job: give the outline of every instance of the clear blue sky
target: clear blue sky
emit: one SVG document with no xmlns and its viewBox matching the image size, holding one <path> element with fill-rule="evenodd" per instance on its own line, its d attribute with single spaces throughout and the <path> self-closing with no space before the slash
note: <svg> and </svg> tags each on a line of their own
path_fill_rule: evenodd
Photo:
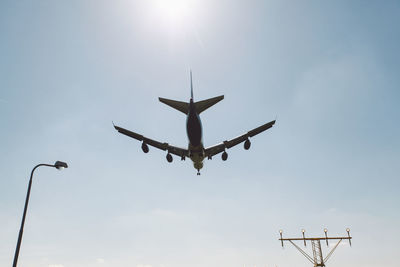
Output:
<svg viewBox="0 0 400 267">
<path fill-rule="evenodd" d="M 62 172 L 49 168 L 38 169 L 35 175 L 19 262 L 22 267 L 97 267 L 116 266 L 139 267 L 172 267 L 311 266 L 291 245 L 281 250 L 278 231 L 283 228 L 285 236 L 300 236 L 300 229 L 305 228 L 309 236 L 322 235 L 325 226 L 331 235 L 342 235 L 349 226 L 354 237 L 352 249 L 346 244 L 338 248 L 327 266 L 360 267 L 397 266 L 400 217 L 399 175 L 400 171 L 400 89 L 400 3 L 396 1 L 215 1 L 208 0 L 137 1 L 7 1 L 0 2 L 0 145 L 0 266 L 11 266 L 30 172 L 37 163 L 69 162 L 70 168 Z M 150 154 L 142 154 L 139 142 L 117 133 L 112 126 L 112 122 L 150 137 L 183 147 L 187 145 L 184 115 L 158 102 L 157 96 L 186 101 L 190 94 L 189 72 L 192 68 L 195 99 L 199 100 L 224 94 L 225 99 L 202 114 L 205 146 L 211 146 L 278 117 L 276 126 L 253 139 L 252 148 L 245 152 L 241 146 L 230 149 L 228 162 L 222 162 L 219 156 L 207 162 L 199 178 L 189 161 L 166 163 L 165 152 L 150 148 Z"/>
</svg>

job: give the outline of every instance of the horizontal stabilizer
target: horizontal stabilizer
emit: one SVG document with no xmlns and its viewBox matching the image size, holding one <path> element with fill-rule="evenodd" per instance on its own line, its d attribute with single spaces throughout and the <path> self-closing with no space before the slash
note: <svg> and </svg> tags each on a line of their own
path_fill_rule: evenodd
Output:
<svg viewBox="0 0 400 267">
<path fill-rule="evenodd" d="M 175 109 L 184 113 L 184 114 L 188 114 L 189 108 L 189 103 L 178 101 L 167 99 L 159 97 L 159 101 Z"/>
<path fill-rule="evenodd" d="M 217 103 L 223 99 L 224 99 L 224 95 L 223 95 L 197 102 L 195 102 L 196 111 L 199 113 L 197 114 L 199 114 L 210 107 Z"/>
</svg>

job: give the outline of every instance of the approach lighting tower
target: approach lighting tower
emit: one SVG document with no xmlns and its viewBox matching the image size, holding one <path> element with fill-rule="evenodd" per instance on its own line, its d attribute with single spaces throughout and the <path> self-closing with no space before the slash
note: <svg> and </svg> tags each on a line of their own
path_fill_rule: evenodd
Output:
<svg viewBox="0 0 400 267">
<path fill-rule="evenodd" d="M 317 266 L 325 267 L 325 264 L 331 256 L 343 239 L 347 239 L 351 247 L 351 241 L 352 237 L 350 235 L 350 229 L 348 228 L 346 229 L 347 233 L 347 237 L 328 237 L 327 234 L 328 231 L 325 227 L 324 231 L 325 237 L 307 238 L 305 236 L 305 231 L 306 230 L 302 229 L 302 233 L 303 237 L 301 238 L 283 238 L 282 235 L 283 231 L 281 230 L 279 231 L 280 235 L 280 240 L 283 248 L 284 244 L 283 241 L 288 241 L 308 259 L 312 263 L 314 267 L 319 267 Z M 328 240 L 338 240 L 334 247 L 331 249 L 325 258 L 323 257 L 321 245 L 321 240 L 325 240 L 328 247 Z M 306 252 L 292 241 L 303 241 L 305 248 L 309 240 L 311 243 L 313 255 L 312 257 L 306 253 Z"/>
</svg>

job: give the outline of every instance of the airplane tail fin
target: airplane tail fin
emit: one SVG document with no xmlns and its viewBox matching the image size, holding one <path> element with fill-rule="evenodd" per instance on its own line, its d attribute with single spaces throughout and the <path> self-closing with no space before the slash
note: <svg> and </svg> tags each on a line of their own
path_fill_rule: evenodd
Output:
<svg viewBox="0 0 400 267">
<path fill-rule="evenodd" d="M 198 113 L 199 114 L 220 101 L 224 99 L 224 95 L 223 95 L 197 102 L 194 103 L 196 110 Z"/>
<path fill-rule="evenodd" d="M 212 106 L 223 99 L 225 97 L 222 95 L 220 96 L 204 100 L 197 102 L 194 103 L 197 113 L 199 114 L 205 110 Z M 194 102 L 193 89 L 192 74 L 192 70 L 190 70 L 190 74 L 191 92 L 191 100 L 193 100 Z"/>
<path fill-rule="evenodd" d="M 184 102 L 173 100 L 163 98 L 159 97 L 159 101 L 185 114 L 189 114 L 189 108 L 190 104 L 186 102 Z M 222 95 L 216 97 L 200 101 L 194 103 L 197 113 L 199 114 L 217 103 L 223 99 L 224 99 L 224 95 Z M 191 100 L 192 102 L 194 97 L 193 94 L 192 72 L 192 71 L 190 69 L 190 73 L 191 95 Z"/>
<path fill-rule="evenodd" d="M 190 75 L 191 89 L 191 99 L 193 100 L 194 99 L 193 94 L 193 90 L 192 75 L 192 70 L 190 70 Z"/>
</svg>

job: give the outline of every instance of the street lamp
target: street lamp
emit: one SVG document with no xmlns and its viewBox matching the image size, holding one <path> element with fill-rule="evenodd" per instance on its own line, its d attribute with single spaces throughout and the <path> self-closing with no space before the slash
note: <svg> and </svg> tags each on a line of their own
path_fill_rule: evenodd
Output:
<svg viewBox="0 0 400 267">
<path fill-rule="evenodd" d="M 36 169 L 41 166 L 53 167 L 58 169 L 61 170 L 68 167 L 67 163 L 59 161 L 56 161 L 54 165 L 48 164 L 39 164 L 34 167 L 31 173 L 30 179 L 29 181 L 27 193 L 26 198 L 23 215 L 20 229 L 16 248 L 14 257 L 13 266 L 14 267 L 18 266 L 17 265 L 18 257 L 22 239 L 23 231 L 25 220 L 28 205 L 30 194 L 32 183 L 33 174 Z"/>
</svg>

